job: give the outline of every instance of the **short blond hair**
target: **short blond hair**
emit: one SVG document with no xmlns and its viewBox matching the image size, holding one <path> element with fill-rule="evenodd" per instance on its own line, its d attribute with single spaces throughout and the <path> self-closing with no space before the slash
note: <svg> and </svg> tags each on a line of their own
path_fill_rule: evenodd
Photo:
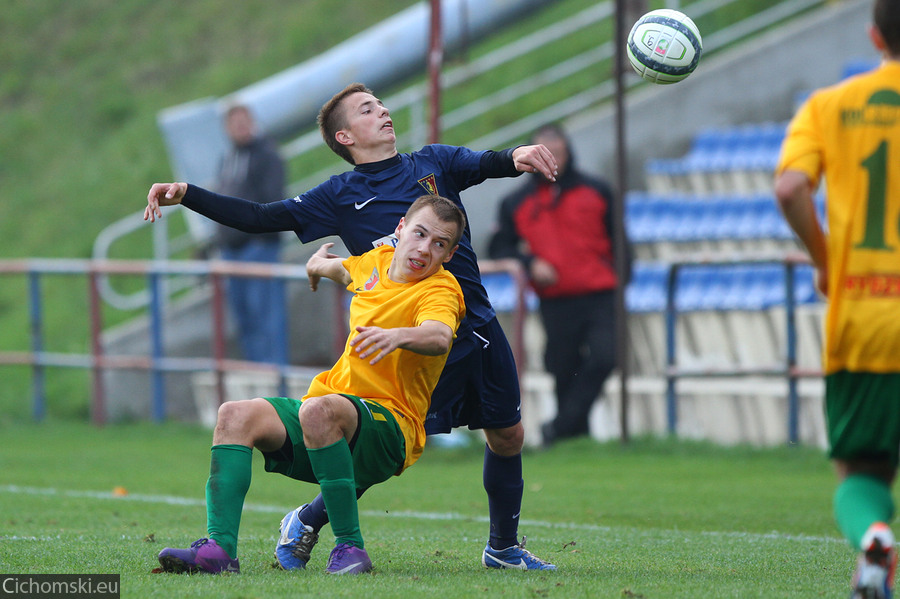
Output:
<svg viewBox="0 0 900 599">
<path fill-rule="evenodd" d="M 457 224 L 457 229 L 456 234 L 452 240 L 451 247 L 457 246 L 461 238 L 467 225 L 467 221 L 464 213 L 460 207 L 452 201 L 442 196 L 436 195 L 423 195 L 416 199 L 410 206 L 405 215 L 406 220 L 425 207 L 430 207 L 441 222 Z"/>
</svg>

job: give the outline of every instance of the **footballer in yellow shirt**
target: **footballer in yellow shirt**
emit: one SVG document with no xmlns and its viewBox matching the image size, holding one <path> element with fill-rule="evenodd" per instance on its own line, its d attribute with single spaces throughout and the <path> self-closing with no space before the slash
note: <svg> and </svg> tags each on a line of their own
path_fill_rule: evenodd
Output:
<svg viewBox="0 0 900 599">
<path fill-rule="evenodd" d="M 895 508 L 890 489 L 898 468 L 900 441 L 900 0 L 875 0 L 870 39 L 883 58 L 880 67 L 814 93 L 801 107 L 789 126 L 777 169 L 775 191 L 784 216 L 809 253 L 816 271 L 818 288 L 828 299 L 823 357 L 828 438 L 839 481 L 834 498 L 834 512 L 838 527 L 859 555 L 852 597 L 891 597 L 897 558 L 893 533 L 889 527 Z M 812 196 L 824 178 L 828 233 L 816 215 Z"/>
<path fill-rule="evenodd" d="M 442 267 L 453 255 L 466 226 L 463 212 L 455 203 L 440 196 L 421 196 L 410 207 L 395 229 L 396 246 L 386 245 L 347 260 L 328 252 L 332 244 L 324 244 L 307 262 L 307 274 L 313 291 L 323 276 L 346 286 L 354 293 L 350 310 L 351 333 L 341 357 L 332 369 L 316 377 L 302 401 L 289 398 L 259 398 L 224 403 L 219 410 L 213 441 L 207 492 L 207 535 L 186 549 L 166 548 L 157 556 L 164 572 L 238 572 L 237 541 L 244 498 L 249 488 L 253 447 L 263 452 L 266 470 L 319 485 L 336 541 L 325 570 L 332 574 L 359 574 L 373 568 L 360 531 L 357 498 L 367 488 L 400 473 L 420 456 L 425 442 L 423 422 L 434 390 L 465 310 L 463 294 L 456 278 Z M 291 532 L 290 520 L 299 509 L 284 518 L 279 548 L 290 554 L 311 548 L 319 537 L 311 527 Z M 277 563 L 285 568 L 295 567 L 276 550 Z"/>
</svg>

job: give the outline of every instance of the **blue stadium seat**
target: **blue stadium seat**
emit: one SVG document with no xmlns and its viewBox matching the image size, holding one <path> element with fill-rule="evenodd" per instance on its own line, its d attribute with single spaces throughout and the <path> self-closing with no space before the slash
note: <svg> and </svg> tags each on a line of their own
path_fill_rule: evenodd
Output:
<svg viewBox="0 0 900 599">
<path fill-rule="evenodd" d="M 821 301 L 815 286 L 814 277 L 814 268 L 810 265 L 798 265 L 795 270 L 794 289 L 796 304 L 813 304 Z"/>
<path fill-rule="evenodd" d="M 509 273 L 502 272 L 482 274 L 482 281 L 492 305 L 499 312 L 511 312 L 515 310 L 517 301 L 517 290 L 515 280 Z M 537 309 L 537 297 L 530 288 L 526 290 L 525 300 L 527 309 L 532 310 Z"/>
<path fill-rule="evenodd" d="M 629 192 L 625 204 L 625 226 L 629 238 L 632 243 L 648 243 L 653 239 L 654 221 L 653 223 L 654 214 L 653 209 L 656 204 L 656 198 L 643 193 Z"/>
<path fill-rule="evenodd" d="M 668 264 L 660 263 L 634 262 L 632 272 L 632 278 L 626 290 L 625 296 L 626 306 L 629 312 L 642 313 L 664 311 L 666 302 L 666 284 L 669 268 Z"/>
<path fill-rule="evenodd" d="M 706 302 L 709 289 L 713 287 L 716 276 L 716 267 L 701 265 L 699 266 L 686 266 L 679 269 L 675 299 L 676 307 L 680 312 L 689 312 L 709 309 Z"/>
<path fill-rule="evenodd" d="M 860 74 L 874 69 L 878 67 L 880 63 L 880 60 L 869 58 L 859 58 L 845 61 L 842 72 L 842 79 Z"/>
</svg>

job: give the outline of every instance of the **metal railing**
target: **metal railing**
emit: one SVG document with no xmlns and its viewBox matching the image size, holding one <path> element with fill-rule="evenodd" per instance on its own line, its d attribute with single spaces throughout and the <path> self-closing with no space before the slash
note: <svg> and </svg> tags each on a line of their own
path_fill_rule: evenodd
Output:
<svg viewBox="0 0 900 599">
<path fill-rule="evenodd" d="M 666 350 L 666 411 L 667 427 L 670 434 L 677 433 L 678 415 L 678 398 L 676 384 L 679 379 L 691 378 L 738 377 L 756 376 L 785 378 L 786 383 L 788 412 L 787 417 L 787 436 L 789 444 L 796 444 L 799 439 L 799 404 L 798 381 L 802 378 L 822 377 L 821 370 L 797 368 L 797 344 L 795 275 L 798 266 L 810 264 L 808 258 L 799 254 L 778 259 L 715 261 L 681 261 L 670 264 L 666 284 L 665 330 Z M 784 268 L 784 299 L 786 339 L 782 363 L 767 367 L 745 368 L 736 367 L 716 368 L 696 368 L 679 366 L 677 352 L 677 321 L 679 313 L 677 299 L 679 272 L 687 268 L 713 266 L 748 266 L 754 264 L 781 264 Z"/>
<path fill-rule="evenodd" d="M 30 351 L 0 351 L 0 365 L 30 366 L 32 370 L 32 414 L 35 420 L 42 421 L 46 412 L 45 368 L 52 367 L 89 369 L 92 373 L 91 416 L 94 423 L 103 424 L 106 420 L 106 393 L 103 375 L 107 370 L 142 370 L 151 373 L 151 418 L 158 423 L 166 418 L 166 396 L 164 377 L 167 373 L 213 372 L 219 405 L 225 400 L 225 375 L 230 372 L 243 371 L 278 374 L 280 394 L 286 395 L 287 379 L 292 376 L 306 377 L 321 370 L 284 363 L 270 364 L 228 359 L 226 355 L 225 278 L 230 277 L 263 277 L 291 281 L 307 281 L 306 267 L 293 265 L 211 261 L 98 261 L 71 259 L 0 260 L 0 276 L 26 276 L 29 311 Z M 149 290 L 148 333 L 150 344 L 150 355 L 111 355 L 106 352 L 102 337 L 103 324 L 100 291 L 101 276 L 146 276 Z M 211 357 L 166 357 L 164 348 L 165 311 L 168 300 L 162 289 L 166 279 L 174 276 L 181 277 L 206 278 L 211 282 Z M 87 277 L 90 353 L 65 353 L 45 351 L 44 314 L 41 279 L 50 275 Z M 343 308 L 336 311 L 334 348 L 339 351 L 343 348 L 345 326 Z M 333 286 L 336 292 L 336 305 L 342 308 L 345 291 L 339 286 Z M 273 340 L 285 349 L 280 355 L 287 355 L 288 336 L 286 332 L 281 339 Z"/>
<path fill-rule="evenodd" d="M 42 420 L 46 412 L 45 369 L 49 367 L 89 369 L 92 375 L 91 418 L 98 425 L 106 422 L 106 394 L 103 375 L 108 370 L 143 370 L 150 374 L 151 418 L 158 422 L 165 420 L 167 411 L 164 378 L 167 373 L 211 372 L 215 374 L 215 392 L 219 405 L 226 400 L 225 377 L 229 372 L 244 371 L 279 375 L 279 394 L 286 395 L 288 377 L 308 377 L 322 369 L 284 364 L 263 364 L 226 358 L 224 283 L 226 277 L 266 277 L 297 281 L 307 280 L 305 267 L 292 265 L 207 261 L 109 261 L 34 259 L 0 261 L 0 276 L 26 276 L 29 308 L 30 351 L 0 351 L 0 366 L 30 366 L 32 370 L 32 414 L 35 420 Z M 820 370 L 797 368 L 795 272 L 797 267 L 809 263 L 805 257 L 791 256 L 780 260 L 686 261 L 671 263 L 667 278 L 665 320 L 666 358 L 666 415 L 670 434 L 677 433 L 678 413 L 677 380 L 688 378 L 766 376 L 784 378 L 788 402 L 787 425 L 789 444 L 798 442 L 799 414 L 798 382 L 801 378 L 820 377 Z M 779 263 L 784 267 L 786 347 L 783 364 L 756 368 L 695 368 L 678 366 L 676 324 L 679 314 L 677 302 L 678 273 L 684 269 L 701 266 L 730 266 Z M 150 355 L 114 355 L 107 352 L 102 337 L 100 276 L 146 276 L 151 292 L 147 328 L 150 339 Z M 166 299 L 161 289 L 166 279 L 175 276 L 209 278 L 212 291 L 211 326 L 212 356 L 170 357 L 165 355 L 164 342 Z M 42 278 L 50 275 L 87 277 L 90 353 L 46 352 L 43 322 Z M 480 265 L 483 274 L 506 273 L 515 289 L 515 296 L 509 307 L 513 317 L 510 338 L 520 375 L 524 374 L 528 363 L 524 329 L 529 308 L 526 300 L 527 280 L 518 264 L 513 261 L 483 261 Z M 335 285 L 337 307 L 334 328 L 334 350 L 339 353 L 343 346 L 346 333 L 345 290 Z M 277 342 L 287 345 L 287 334 Z"/>
<path fill-rule="evenodd" d="M 164 376 L 169 373 L 213 372 L 215 376 L 215 394 L 219 406 L 226 400 L 225 375 L 234 372 L 278 374 L 279 395 L 288 395 L 287 382 L 290 377 L 309 378 L 323 369 L 280 363 L 250 362 L 226 358 L 225 279 L 229 277 L 261 277 L 292 281 L 308 281 L 305 266 L 216 261 L 100 261 L 69 259 L 0 260 L 0 276 L 26 276 L 29 313 L 30 351 L 0 351 L 0 366 L 30 366 L 32 370 L 32 417 L 39 422 L 46 414 L 45 370 L 49 367 L 77 368 L 91 371 L 91 418 L 98 425 L 107 421 L 107 394 L 104 382 L 104 372 L 116 370 L 147 371 L 150 375 L 150 417 L 158 423 L 166 419 L 167 403 Z M 148 355 L 111 354 L 107 351 L 102 337 L 103 325 L 100 286 L 102 276 L 146 276 L 150 290 L 147 328 L 150 350 Z M 162 290 L 167 280 L 174 277 L 209 280 L 211 284 L 211 356 L 166 357 L 164 338 L 167 299 Z M 53 276 L 81 276 L 87 279 L 89 338 L 90 353 L 66 353 L 45 351 L 44 310 L 42 278 Z M 525 301 L 526 282 L 518 264 L 507 261 L 488 261 L 481 265 L 485 274 L 508 272 L 518 289 L 511 346 L 520 369 L 525 365 L 524 320 L 527 309 Z M 343 350 L 347 332 L 346 300 L 350 297 L 342 286 L 334 285 L 336 311 L 333 326 L 333 353 L 340 354 Z M 273 342 L 283 346 L 282 355 L 287 356 L 288 334 Z"/>
</svg>

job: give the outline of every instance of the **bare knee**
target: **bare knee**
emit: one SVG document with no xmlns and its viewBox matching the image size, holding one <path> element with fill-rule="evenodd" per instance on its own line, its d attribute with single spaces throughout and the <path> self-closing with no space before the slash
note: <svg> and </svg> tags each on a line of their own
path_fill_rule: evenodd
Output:
<svg viewBox="0 0 900 599">
<path fill-rule="evenodd" d="M 284 427 L 271 404 L 262 398 L 256 399 L 226 402 L 219 407 L 213 438 L 213 444 L 238 444 L 266 450 L 274 446 L 279 447 L 283 442 L 286 434 Z"/>
<path fill-rule="evenodd" d="M 492 452 L 498 455 L 507 457 L 516 455 L 521 453 L 524 441 L 524 428 L 520 422 L 512 426 L 499 429 L 485 429 L 484 431 L 488 445 Z"/>
<path fill-rule="evenodd" d="M 249 421 L 247 417 L 248 413 L 253 409 L 249 404 L 253 401 L 251 400 L 225 402 L 219 406 L 214 435 L 214 440 L 219 443 L 224 442 L 230 442 L 236 437 L 240 437 L 247 433 Z"/>
<path fill-rule="evenodd" d="M 298 415 L 303 432 L 304 444 L 309 448 L 317 448 L 326 446 L 336 442 L 343 438 L 350 440 L 355 433 L 358 425 L 358 413 L 352 401 L 340 395 L 331 394 L 319 397 L 312 397 L 304 400 Z"/>
</svg>

